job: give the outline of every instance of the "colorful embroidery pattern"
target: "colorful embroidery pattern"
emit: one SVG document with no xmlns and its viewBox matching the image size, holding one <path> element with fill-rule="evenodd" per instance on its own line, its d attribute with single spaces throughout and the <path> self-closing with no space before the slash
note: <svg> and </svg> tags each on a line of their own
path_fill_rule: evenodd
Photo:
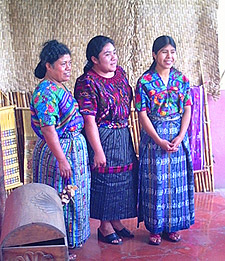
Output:
<svg viewBox="0 0 225 261">
<path fill-rule="evenodd" d="M 175 69 L 171 67 L 168 84 L 169 85 L 165 86 L 162 80 L 157 72 L 148 71 L 143 74 L 139 79 L 137 84 L 136 93 L 136 108 L 138 111 L 142 111 L 146 110 L 148 114 L 152 114 L 158 116 L 166 116 L 177 113 L 184 113 L 184 106 L 191 105 L 192 103 L 190 92 L 189 81 L 182 73 Z"/>
<path fill-rule="evenodd" d="M 81 131 L 83 127 L 84 123 L 82 115 L 79 113 L 79 109 L 77 101 L 73 97 L 69 91 L 65 91 L 54 83 L 48 80 L 44 80 L 37 86 L 33 94 L 30 108 L 31 110 L 31 123 L 32 127 L 37 135 L 41 138 L 43 138 L 41 127 L 55 125 L 56 131 L 59 137 L 66 131 L 72 132 L 75 131 Z"/>
<path fill-rule="evenodd" d="M 130 112 L 130 104 L 132 97 L 132 93 L 131 88 L 128 83 L 124 70 L 118 66 L 115 73 L 115 76 L 111 78 L 105 78 L 97 74 L 92 70 L 78 78 L 76 82 L 75 89 L 75 96 L 79 103 L 81 113 L 87 115 L 91 115 L 96 116 L 96 121 L 98 126 L 104 126 L 105 127 L 113 123 L 114 127 L 120 122 L 119 126 L 125 122 L 127 122 Z"/>
</svg>

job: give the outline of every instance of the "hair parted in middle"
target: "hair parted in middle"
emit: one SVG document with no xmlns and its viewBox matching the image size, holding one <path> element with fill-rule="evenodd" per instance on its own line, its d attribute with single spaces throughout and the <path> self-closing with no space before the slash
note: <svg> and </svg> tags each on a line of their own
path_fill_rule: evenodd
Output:
<svg viewBox="0 0 225 261">
<path fill-rule="evenodd" d="M 155 40 L 152 47 L 152 53 L 153 51 L 156 55 L 158 52 L 158 51 L 169 44 L 175 48 L 176 51 L 176 44 L 172 37 L 166 35 L 162 35 L 155 39 Z M 154 60 L 152 64 L 151 65 L 149 70 L 153 71 L 154 70 L 156 66 L 156 62 L 153 56 L 153 60 Z"/>
<path fill-rule="evenodd" d="M 114 47 L 114 41 L 110 38 L 106 36 L 100 35 L 96 35 L 98 36 L 93 37 L 89 42 L 86 49 L 86 54 L 87 62 L 84 68 L 84 73 L 88 72 L 93 66 L 94 65 L 91 59 L 92 55 L 93 56 L 98 59 L 99 55 L 99 54 L 102 50 L 106 44 L 111 43 Z"/>
</svg>

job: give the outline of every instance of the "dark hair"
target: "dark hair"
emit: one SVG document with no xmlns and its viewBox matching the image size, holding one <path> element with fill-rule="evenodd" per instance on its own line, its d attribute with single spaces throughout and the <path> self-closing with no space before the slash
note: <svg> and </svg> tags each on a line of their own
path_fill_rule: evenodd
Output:
<svg viewBox="0 0 225 261">
<path fill-rule="evenodd" d="M 155 40 L 152 47 L 152 53 L 153 51 L 156 55 L 158 52 L 158 51 L 164 47 L 169 44 L 173 46 L 176 50 L 176 45 L 172 37 L 164 35 L 163 35 L 159 37 L 155 39 Z M 153 56 L 153 60 L 154 60 L 152 64 L 151 65 L 149 70 L 153 71 L 154 70 L 156 66 L 156 62 Z"/>
<path fill-rule="evenodd" d="M 114 41 L 108 37 L 100 35 L 96 36 L 90 40 L 87 46 L 86 53 L 87 62 L 83 70 L 84 70 L 84 73 L 88 72 L 93 66 L 93 63 L 91 59 L 92 56 L 96 57 L 97 59 L 99 58 L 99 54 L 107 43 L 111 43 L 114 47 Z"/>
<path fill-rule="evenodd" d="M 57 61 L 61 56 L 68 54 L 71 55 L 71 53 L 67 46 L 65 44 L 61 43 L 60 43 L 56 40 L 50 40 L 52 41 L 48 41 L 43 44 L 43 48 L 40 54 L 40 61 L 36 67 L 34 73 L 35 76 L 40 79 L 44 78 L 44 77 L 46 73 L 46 63 L 50 63 L 52 66 L 56 60 Z"/>
</svg>

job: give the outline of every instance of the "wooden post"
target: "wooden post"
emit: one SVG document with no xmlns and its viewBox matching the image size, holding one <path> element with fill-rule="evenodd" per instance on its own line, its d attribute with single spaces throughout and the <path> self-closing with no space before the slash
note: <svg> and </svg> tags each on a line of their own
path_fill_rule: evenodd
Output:
<svg viewBox="0 0 225 261">
<path fill-rule="evenodd" d="M 2 225 L 4 213 L 5 207 L 6 194 L 5 189 L 4 175 L 3 166 L 3 156 L 2 152 L 1 135 L 1 125 L 0 128 L 0 207 L 0 234 L 1 236 Z"/>
<path fill-rule="evenodd" d="M 207 129 L 203 132 L 206 132 L 207 136 L 207 143 L 208 145 L 209 146 L 205 147 L 206 151 L 207 154 L 208 152 L 208 158 L 209 160 L 208 165 L 210 172 L 210 180 L 212 184 L 212 191 L 214 191 L 214 179 L 213 162 L 212 149 L 211 132 L 210 125 L 209 112 L 208 105 L 207 92 L 207 88 L 205 85 L 204 74 L 203 72 L 202 61 L 200 60 L 201 75 L 202 79 L 202 83 L 204 95 L 204 128 L 206 128 Z"/>
</svg>

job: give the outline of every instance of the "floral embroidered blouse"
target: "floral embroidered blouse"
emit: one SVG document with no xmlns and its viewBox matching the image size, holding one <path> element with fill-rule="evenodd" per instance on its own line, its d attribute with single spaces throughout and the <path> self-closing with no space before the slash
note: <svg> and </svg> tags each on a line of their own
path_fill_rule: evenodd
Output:
<svg viewBox="0 0 225 261">
<path fill-rule="evenodd" d="M 92 69 L 78 78 L 75 85 L 74 94 L 79 104 L 80 110 L 82 114 L 95 116 L 96 122 L 99 127 L 113 128 L 124 127 L 128 125 L 128 119 L 130 112 L 130 105 L 132 98 L 132 92 L 131 88 L 128 83 L 124 70 L 118 65 L 115 74 L 112 78 L 105 78 L 99 75 Z"/>
<path fill-rule="evenodd" d="M 192 102 L 190 92 L 189 80 L 180 72 L 176 68 L 171 68 L 169 76 L 168 86 L 165 86 L 162 80 L 157 71 L 146 71 L 138 80 L 136 89 L 135 106 L 138 111 L 147 111 L 147 113 L 156 116 L 169 116 L 173 114 L 178 113 L 182 114 L 184 111 L 184 106 L 192 105 Z"/>
<path fill-rule="evenodd" d="M 57 133 L 60 138 L 64 132 L 71 132 L 75 131 L 80 132 L 84 125 L 84 121 L 82 116 L 79 111 L 78 103 L 69 91 L 64 90 L 58 86 L 53 82 L 46 80 L 41 81 L 34 91 L 33 94 L 30 107 L 31 111 L 31 125 L 33 129 L 38 136 L 43 139 L 43 136 L 41 131 L 41 127 L 54 125 Z"/>
</svg>

